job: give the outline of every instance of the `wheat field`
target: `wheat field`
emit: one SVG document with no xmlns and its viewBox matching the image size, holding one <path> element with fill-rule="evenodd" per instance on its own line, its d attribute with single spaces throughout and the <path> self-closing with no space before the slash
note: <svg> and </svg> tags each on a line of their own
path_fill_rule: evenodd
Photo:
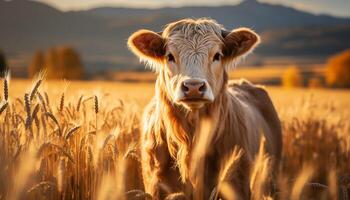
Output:
<svg viewBox="0 0 350 200">
<path fill-rule="evenodd" d="M 17 80 L 3 79 L 3 90 L 1 94 L 0 117 L 0 199 L 96 199 L 100 200 L 115 199 L 151 199 L 150 195 L 143 192 L 138 143 L 142 110 L 154 93 L 153 83 L 85 82 L 46 81 L 40 76 L 34 80 Z M 257 157 L 252 173 L 247 173 L 251 178 L 252 199 L 289 199 L 293 200 L 304 199 L 349 199 L 350 191 L 350 104 L 350 92 L 345 90 L 333 90 L 317 89 L 313 90 L 299 89 L 288 90 L 277 87 L 267 87 L 276 106 L 282 122 L 284 138 L 283 160 L 279 169 L 276 186 L 268 186 L 265 180 L 269 165 L 268 160 L 262 151 Z M 223 182 L 218 189 L 224 193 L 227 199 L 232 199 L 232 188 Z M 274 192 L 267 194 L 262 191 L 267 187 L 274 187 Z M 179 199 L 177 194 L 169 195 L 168 199 Z"/>
</svg>

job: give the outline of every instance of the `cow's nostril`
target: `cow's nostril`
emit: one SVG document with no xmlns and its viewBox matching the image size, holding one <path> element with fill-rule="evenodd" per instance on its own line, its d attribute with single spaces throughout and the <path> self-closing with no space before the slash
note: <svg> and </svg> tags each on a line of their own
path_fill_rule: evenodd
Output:
<svg viewBox="0 0 350 200">
<path fill-rule="evenodd" d="M 181 90 L 184 92 L 188 92 L 189 90 L 189 88 L 184 84 L 186 83 L 182 83 L 181 86 Z"/>
<path fill-rule="evenodd" d="M 201 92 L 205 92 L 206 90 L 206 84 L 204 83 L 201 84 L 203 85 L 199 87 L 199 91 Z"/>
</svg>

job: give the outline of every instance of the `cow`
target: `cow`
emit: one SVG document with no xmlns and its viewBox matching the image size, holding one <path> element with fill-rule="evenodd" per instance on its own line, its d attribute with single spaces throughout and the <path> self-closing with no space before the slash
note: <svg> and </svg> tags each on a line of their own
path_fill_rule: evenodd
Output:
<svg viewBox="0 0 350 200">
<path fill-rule="evenodd" d="M 155 32 L 148 30 L 138 30 L 128 38 L 128 48 L 156 73 L 155 94 L 153 98 L 145 109 L 142 122 L 142 132 L 140 142 L 143 180 L 146 192 L 152 195 L 154 199 L 163 199 L 171 193 L 182 194 L 188 199 L 194 198 L 193 194 L 196 189 L 196 181 L 200 177 L 191 175 L 191 161 L 196 139 L 202 134 L 203 120 L 207 123 L 212 135 L 204 157 L 205 165 L 202 179 L 203 193 L 201 198 L 208 199 L 212 190 L 218 185 L 219 173 L 223 160 L 230 156 L 235 149 L 240 148 L 244 153 L 236 167 L 238 174 L 229 180 L 230 184 L 235 190 L 239 199 L 250 199 L 249 179 L 250 167 L 260 148 L 261 138 L 265 138 L 265 148 L 267 153 L 273 161 L 273 167 L 277 167 L 281 157 L 282 141 L 280 121 L 269 95 L 263 87 L 254 85 L 244 80 L 229 82 L 228 73 L 240 60 L 253 51 L 260 42 L 260 38 L 255 32 L 248 28 L 239 28 L 229 31 L 212 19 L 201 18 L 199 19 L 184 19 L 166 25 L 162 32 Z"/>
</svg>

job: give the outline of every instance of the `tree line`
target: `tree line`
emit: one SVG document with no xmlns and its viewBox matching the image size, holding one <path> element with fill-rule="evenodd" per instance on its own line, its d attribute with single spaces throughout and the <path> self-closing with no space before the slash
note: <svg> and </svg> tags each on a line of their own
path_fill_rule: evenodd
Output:
<svg viewBox="0 0 350 200">
<path fill-rule="evenodd" d="M 45 70 L 46 74 L 46 78 L 51 79 L 80 79 L 83 77 L 84 69 L 80 56 L 77 51 L 72 48 L 68 46 L 63 46 L 59 47 L 54 47 L 49 49 L 45 52 L 41 50 L 37 50 L 34 54 L 31 63 L 28 68 L 28 73 L 31 78 L 41 71 Z"/>
<path fill-rule="evenodd" d="M 30 64 L 27 69 L 28 71 L 28 76 L 31 78 L 41 71 L 45 71 L 46 78 L 51 79 L 82 79 L 84 74 L 84 69 L 82 61 L 78 52 L 71 47 L 67 46 L 60 46 L 58 47 L 52 47 L 46 51 L 38 50 L 34 53 Z M 0 50 L 0 74 L 2 78 L 9 67 L 6 61 L 4 52 Z"/>
</svg>

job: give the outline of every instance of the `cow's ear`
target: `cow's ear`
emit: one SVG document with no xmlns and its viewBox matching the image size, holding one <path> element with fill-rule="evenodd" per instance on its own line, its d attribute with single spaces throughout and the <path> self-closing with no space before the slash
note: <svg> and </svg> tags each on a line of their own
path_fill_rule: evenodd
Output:
<svg viewBox="0 0 350 200">
<path fill-rule="evenodd" d="M 128 45 L 132 52 L 136 55 L 141 59 L 147 61 L 158 61 L 162 58 L 164 57 L 165 51 L 165 41 L 161 36 L 161 35 L 152 31 L 146 30 L 139 30 L 131 35 L 128 40 Z"/>
<path fill-rule="evenodd" d="M 226 31 L 223 31 L 222 34 L 224 41 L 224 55 L 228 57 L 234 58 L 238 57 L 243 56 L 253 51 L 255 48 L 260 42 L 260 38 L 257 33 L 256 33 L 250 29 L 246 28 L 239 28 L 230 32 Z"/>
</svg>

